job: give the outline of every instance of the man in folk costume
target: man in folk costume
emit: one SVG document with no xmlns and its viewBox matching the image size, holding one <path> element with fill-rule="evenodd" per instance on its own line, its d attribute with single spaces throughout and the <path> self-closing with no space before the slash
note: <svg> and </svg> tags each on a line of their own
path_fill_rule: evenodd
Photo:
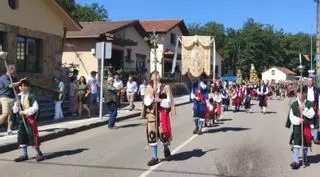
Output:
<svg viewBox="0 0 320 177">
<path fill-rule="evenodd" d="M 223 111 L 228 111 L 228 108 L 230 103 L 228 89 L 225 85 L 224 88 L 221 93 L 222 103 Z"/>
<path fill-rule="evenodd" d="M 171 153 L 169 147 L 169 145 L 172 139 L 170 117 L 169 113 L 176 115 L 175 107 L 171 89 L 169 85 L 163 84 L 160 81 L 160 77 L 158 72 L 153 72 L 151 75 L 151 83 L 147 87 L 145 94 L 144 101 L 143 115 L 141 115 L 147 119 L 147 141 L 151 149 L 151 153 L 152 159 L 146 165 L 151 166 L 155 165 L 159 162 L 157 153 L 158 141 L 159 139 L 162 143 L 164 148 L 164 154 L 165 160 L 171 160 Z"/>
<path fill-rule="evenodd" d="M 241 94 L 239 89 L 239 85 L 235 85 L 234 88 L 234 90 L 232 96 L 232 103 L 234 107 L 234 110 L 232 111 L 236 112 L 240 110 L 241 100 Z"/>
<path fill-rule="evenodd" d="M 206 107 L 206 99 L 204 95 L 202 95 L 200 90 L 195 90 L 194 102 L 193 109 L 193 117 L 195 125 L 195 129 L 193 130 L 193 134 L 197 134 L 201 135 L 202 133 L 202 128 L 205 122 L 205 115 L 207 110 Z M 209 121 L 207 120 L 206 120 L 207 122 Z"/>
<path fill-rule="evenodd" d="M 20 87 L 21 92 L 19 95 L 19 101 L 18 101 L 14 104 L 13 111 L 16 114 L 20 114 L 22 119 L 24 119 L 26 124 L 23 123 L 23 120 L 20 121 L 18 135 L 18 143 L 21 149 L 21 156 L 15 159 L 16 162 L 20 162 L 23 161 L 28 160 L 27 147 L 29 145 L 33 146 L 35 149 L 37 153 L 36 158 L 37 161 L 41 161 L 44 160 L 43 154 L 41 150 L 40 149 L 40 143 L 37 123 L 39 107 L 37 102 L 36 97 L 33 93 L 30 93 L 30 84 L 27 80 L 23 80 Z"/>
<path fill-rule="evenodd" d="M 259 102 L 259 106 L 260 106 L 262 110 L 262 114 L 263 112 L 265 115 L 267 107 L 267 102 L 268 96 L 267 96 L 269 92 L 268 87 L 264 82 L 265 81 L 261 80 L 260 85 L 257 89 L 257 91 Z"/>
<path fill-rule="evenodd" d="M 313 119 L 312 128 L 312 130 L 313 140 L 315 144 L 320 144 L 320 141 L 318 140 L 318 136 L 319 120 L 318 122 L 319 114 L 319 108 L 318 110 L 319 104 L 319 97 L 318 90 L 317 88 L 313 86 L 313 82 L 312 78 L 308 78 L 306 82 L 306 86 L 303 88 L 307 90 L 307 100 L 311 102 L 314 109 L 316 113 Z"/>
<path fill-rule="evenodd" d="M 301 165 L 300 161 L 299 160 L 300 148 L 302 144 L 302 143 L 304 143 L 303 155 L 304 159 L 302 159 L 305 165 L 307 166 L 309 165 L 307 157 L 308 149 L 308 147 L 311 147 L 312 138 L 311 129 L 312 122 L 314 115 L 315 117 L 315 112 L 312 106 L 312 103 L 306 99 L 307 95 L 307 90 L 303 89 L 303 90 L 298 89 L 297 94 L 297 98 L 292 104 L 290 108 L 290 111 L 288 116 L 289 122 L 287 121 L 286 127 L 290 127 L 290 124 L 294 125 L 293 126 L 293 134 L 294 150 L 293 148 L 294 156 L 294 162 L 289 165 L 294 169 L 298 169 Z M 301 128 L 301 124 L 303 124 L 303 131 Z M 302 141 L 302 135 L 303 133 L 303 138 L 304 142 L 303 142 Z"/>
</svg>

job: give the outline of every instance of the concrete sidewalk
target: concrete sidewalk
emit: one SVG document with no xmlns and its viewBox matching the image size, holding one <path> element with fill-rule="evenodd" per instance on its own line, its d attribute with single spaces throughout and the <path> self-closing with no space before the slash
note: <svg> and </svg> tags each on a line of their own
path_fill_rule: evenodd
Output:
<svg viewBox="0 0 320 177">
<path fill-rule="evenodd" d="M 39 133 L 41 142 L 47 141 L 53 139 L 72 134 L 82 131 L 106 125 L 109 116 L 104 114 L 103 120 L 97 117 L 84 119 L 76 119 L 68 118 L 63 121 L 51 121 L 43 123 L 45 125 L 39 125 Z M 7 135 L 7 132 L 0 133 L 0 153 L 8 152 L 17 148 L 18 147 L 17 140 L 17 130 L 15 130 L 12 135 Z M 136 108 L 132 112 L 127 108 L 121 108 L 118 112 L 117 122 L 120 121 L 135 117 L 140 116 L 142 106 L 141 102 L 135 102 Z M 187 104 L 189 103 L 189 95 L 185 95 L 187 96 L 176 97 L 175 102 L 176 106 Z"/>
</svg>

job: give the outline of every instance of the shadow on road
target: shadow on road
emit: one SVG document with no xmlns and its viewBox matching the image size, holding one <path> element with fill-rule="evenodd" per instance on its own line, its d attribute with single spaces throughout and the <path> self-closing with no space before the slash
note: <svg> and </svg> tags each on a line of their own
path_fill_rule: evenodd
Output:
<svg viewBox="0 0 320 177">
<path fill-rule="evenodd" d="M 226 121 L 230 121 L 234 119 L 219 119 L 219 121 L 225 122 Z"/>
<path fill-rule="evenodd" d="M 187 160 L 193 157 L 195 157 L 199 158 L 206 154 L 208 152 L 214 151 L 218 149 L 216 148 L 212 149 L 210 149 L 206 151 L 204 151 L 201 149 L 195 149 L 191 151 L 187 151 L 179 153 L 173 155 L 172 160 L 173 161 L 182 161 Z"/>
<path fill-rule="evenodd" d="M 251 129 L 249 128 L 233 127 L 223 127 L 215 129 L 210 129 L 207 131 L 202 133 L 214 133 L 221 132 L 236 131 L 245 131 Z"/>
<path fill-rule="evenodd" d="M 132 124 L 125 125 L 119 126 L 116 127 L 118 128 L 129 128 L 141 126 L 142 126 L 146 125 L 142 123 L 136 123 Z"/>
<path fill-rule="evenodd" d="M 277 112 L 267 111 L 266 110 L 265 114 L 277 114 Z"/>
<path fill-rule="evenodd" d="M 44 155 L 46 160 L 57 158 L 64 156 L 69 156 L 81 153 L 84 151 L 90 150 L 86 148 L 86 149 L 83 148 L 81 149 L 68 150 L 51 153 L 48 153 Z"/>
<path fill-rule="evenodd" d="M 318 154 L 316 155 L 308 156 L 308 159 L 309 163 L 310 163 L 313 164 L 311 163 L 316 164 L 320 162 L 320 154 Z"/>
</svg>

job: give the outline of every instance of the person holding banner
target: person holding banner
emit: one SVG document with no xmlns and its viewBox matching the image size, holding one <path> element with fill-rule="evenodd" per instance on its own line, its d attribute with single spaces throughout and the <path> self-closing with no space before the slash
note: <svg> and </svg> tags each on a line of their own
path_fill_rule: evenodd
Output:
<svg viewBox="0 0 320 177">
<path fill-rule="evenodd" d="M 143 101 L 144 105 L 142 111 L 142 118 L 147 118 L 147 141 L 148 145 L 151 149 L 151 153 L 152 159 L 146 165 L 151 166 L 156 165 L 159 161 L 157 153 L 158 145 L 158 139 L 162 142 L 164 149 L 164 156 L 167 161 L 171 160 L 171 153 L 169 147 L 171 141 L 172 141 L 171 127 L 170 118 L 170 114 L 175 117 L 176 113 L 172 92 L 170 86 L 160 82 L 160 76 L 158 71 L 152 72 L 150 77 L 152 81 L 148 84 Z"/>
</svg>

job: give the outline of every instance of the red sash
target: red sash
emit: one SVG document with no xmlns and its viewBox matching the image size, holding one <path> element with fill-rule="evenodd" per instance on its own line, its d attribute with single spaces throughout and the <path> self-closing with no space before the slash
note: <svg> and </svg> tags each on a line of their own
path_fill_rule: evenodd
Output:
<svg viewBox="0 0 320 177">
<path fill-rule="evenodd" d="M 304 123 L 303 130 L 302 129 L 304 139 L 306 143 L 307 144 L 311 144 L 312 140 L 312 134 L 310 124 Z M 300 119 L 304 119 L 302 108 L 303 107 L 299 105 L 300 116 L 302 118 Z"/>
<path fill-rule="evenodd" d="M 160 108 L 159 108 L 161 127 L 161 133 L 163 134 L 163 138 L 168 141 L 171 141 L 172 140 L 171 127 L 169 112 L 169 111 L 166 110 L 168 109 Z"/>
<path fill-rule="evenodd" d="M 37 122 L 34 116 L 26 116 L 24 117 L 26 121 L 30 124 L 32 128 L 32 132 L 28 132 L 28 133 L 32 133 L 34 142 L 34 146 L 33 144 L 34 147 L 39 147 L 40 145 L 39 136 Z"/>
</svg>

